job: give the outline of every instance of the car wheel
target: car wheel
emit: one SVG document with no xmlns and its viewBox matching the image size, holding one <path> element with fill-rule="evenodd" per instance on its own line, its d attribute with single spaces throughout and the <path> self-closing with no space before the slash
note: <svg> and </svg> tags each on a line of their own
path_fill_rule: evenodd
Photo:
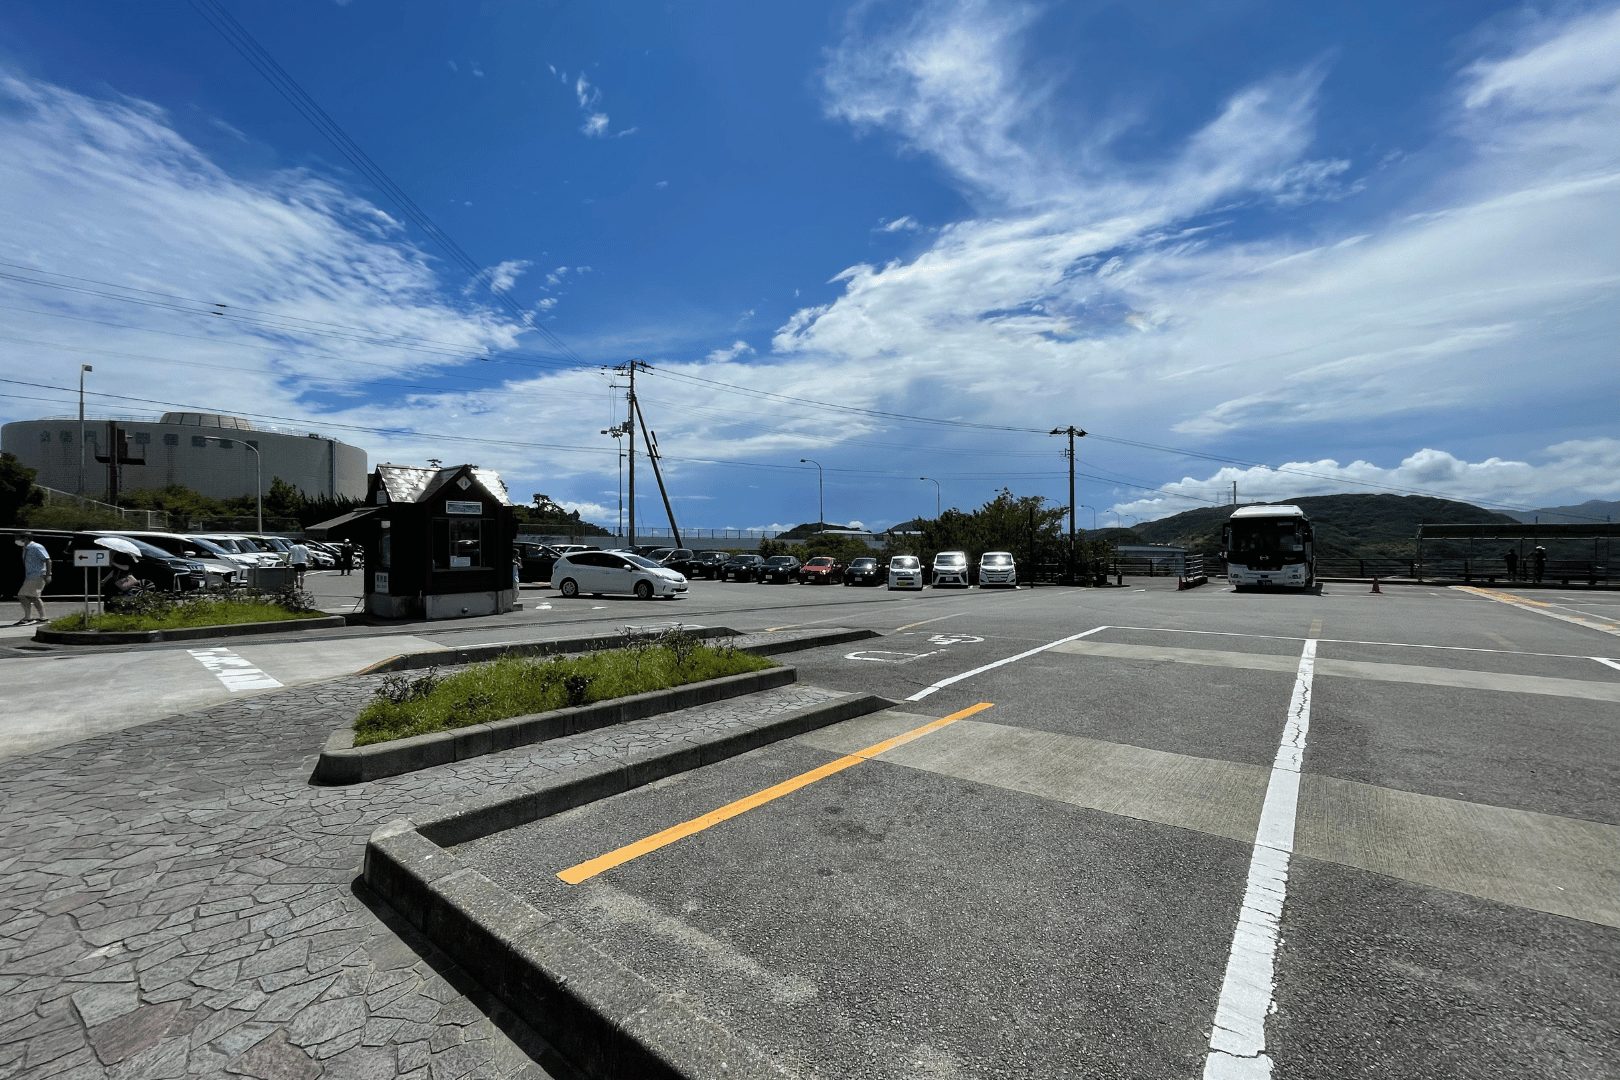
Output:
<svg viewBox="0 0 1620 1080">
<path fill-rule="evenodd" d="M 576 598 L 579 594 L 579 589 L 576 581 L 570 578 L 564 578 L 559 586 L 559 590 L 565 598 Z"/>
<path fill-rule="evenodd" d="M 635 584 L 634 592 L 636 597 L 641 600 L 647 600 L 652 598 L 653 594 L 653 587 L 651 583 L 647 581 L 640 581 Z"/>
</svg>

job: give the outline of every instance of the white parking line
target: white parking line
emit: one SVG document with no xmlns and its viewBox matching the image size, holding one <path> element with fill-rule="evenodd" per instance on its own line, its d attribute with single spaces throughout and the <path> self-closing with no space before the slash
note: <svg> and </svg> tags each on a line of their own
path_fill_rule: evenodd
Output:
<svg viewBox="0 0 1620 1080">
<path fill-rule="evenodd" d="M 225 687 L 233 693 L 248 690 L 280 688 L 284 685 L 229 649 L 221 647 L 186 650 L 215 675 Z"/>
<path fill-rule="evenodd" d="M 1592 657 L 1591 659 L 1595 660 L 1600 663 L 1620 671 L 1620 661 L 1601 657 Z"/>
<path fill-rule="evenodd" d="M 1085 638 L 1110 628 L 1106 626 L 1098 626 L 1090 630 L 1065 637 L 1035 648 L 970 670 L 941 680 L 906 698 L 907 701 L 919 701 L 937 691 L 978 674 L 1018 661 L 1067 643 Z"/>
<path fill-rule="evenodd" d="M 1265 1052 L 1265 1020 L 1272 1008 L 1276 948 L 1285 898 L 1290 857 L 1293 847 L 1300 772 L 1308 730 L 1316 641 L 1307 638 L 1302 651 L 1283 735 L 1274 761 L 1260 817 L 1245 890 L 1216 1012 L 1203 1074 L 1205 1080 L 1264 1080 L 1272 1075 L 1272 1060 Z"/>
</svg>

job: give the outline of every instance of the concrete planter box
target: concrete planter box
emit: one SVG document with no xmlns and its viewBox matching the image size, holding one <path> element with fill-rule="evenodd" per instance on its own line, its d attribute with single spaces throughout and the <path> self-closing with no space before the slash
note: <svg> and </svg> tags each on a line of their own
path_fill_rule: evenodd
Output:
<svg viewBox="0 0 1620 1080">
<path fill-rule="evenodd" d="M 306 630 L 339 628 L 348 625 L 344 616 L 326 616 L 318 618 L 285 620 L 281 621 L 139 631 L 57 631 L 42 629 L 36 631 L 33 640 L 43 643 L 69 645 L 116 645 L 166 641 L 182 641 L 213 638 L 230 638 Z"/>
</svg>

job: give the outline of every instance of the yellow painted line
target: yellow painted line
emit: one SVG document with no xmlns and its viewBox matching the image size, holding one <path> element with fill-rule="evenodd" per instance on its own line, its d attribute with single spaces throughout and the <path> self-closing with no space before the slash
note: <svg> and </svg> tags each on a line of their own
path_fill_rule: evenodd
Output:
<svg viewBox="0 0 1620 1080">
<path fill-rule="evenodd" d="M 992 707 L 992 703 L 981 702 L 850 754 L 692 819 L 559 872 L 557 876 L 567 884 L 579 884 L 593 877 L 761 806 L 927 734 Z"/>
<path fill-rule="evenodd" d="M 1506 604 L 1585 628 L 1620 636 L 1620 622 L 1602 617 L 1591 617 L 1565 614 L 1552 609 L 1560 606 L 1549 602 L 1535 600 L 1515 594 L 1471 586 L 1454 586 L 1457 590 L 1480 596 L 1487 599 Z"/>
<path fill-rule="evenodd" d="M 954 613 L 907 624 L 897 627 L 892 632 L 896 633 L 932 623 L 960 616 L 965 613 Z"/>
</svg>

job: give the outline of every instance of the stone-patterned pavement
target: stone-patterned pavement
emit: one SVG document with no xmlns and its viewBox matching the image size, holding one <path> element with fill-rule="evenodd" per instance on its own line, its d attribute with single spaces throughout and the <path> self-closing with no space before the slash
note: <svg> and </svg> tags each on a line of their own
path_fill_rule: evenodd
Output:
<svg viewBox="0 0 1620 1080">
<path fill-rule="evenodd" d="M 395 817 L 424 815 L 454 800 L 487 796 L 498 784 L 530 781 L 603 757 L 622 759 L 843 695 L 799 685 L 347 789 L 312 787 L 307 780 L 322 743 L 369 695 L 379 678 L 359 677 L 240 700 L 201 712 L 184 714 L 0 763 L 0 1077 L 255 1077 L 263 1080 L 402 1076 L 416 1080 L 569 1077 L 573 1074 L 528 1027 L 500 1008 L 470 977 L 402 923 L 356 881 L 366 839 L 375 827 Z"/>
</svg>

